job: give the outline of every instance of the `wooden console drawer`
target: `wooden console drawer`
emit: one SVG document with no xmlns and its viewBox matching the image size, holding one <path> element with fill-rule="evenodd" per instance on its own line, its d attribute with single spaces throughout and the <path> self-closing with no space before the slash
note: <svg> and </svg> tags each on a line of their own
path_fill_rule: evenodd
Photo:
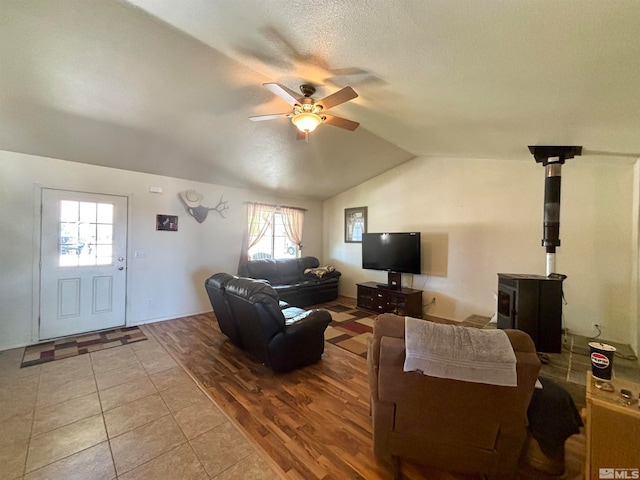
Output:
<svg viewBox="0 0 640 480">
<path fill-rule="evenodd" d="M 361 284 L 357 284 L 357 307 L 381 313 L 392 313 L 420 318 L 422 318 L 422 290 L 403 288 L 399 290 L 393 290 L 379 286 L 373 282 L 366 282 Z"/>
</svg>

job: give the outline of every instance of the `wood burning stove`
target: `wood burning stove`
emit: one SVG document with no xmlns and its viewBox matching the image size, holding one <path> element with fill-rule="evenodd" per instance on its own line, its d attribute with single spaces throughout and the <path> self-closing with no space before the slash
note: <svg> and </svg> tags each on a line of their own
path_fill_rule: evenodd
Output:
<svg viewBox="0 0 640 480">
<path fill-rule="evenodd" d="M 509 328 L 522 330 L 529 334 L 540 353 L 560 353 L 562 345 L 562 306 L 563 298 L 562 283 L 566 276 L 556 273 L 556 248 L 560 246 L 560 209 L 561 169 L 566 160 L 582 154 L 582 146 L 529 146 L 530 152 L 534 155 L 535 161 L 545 166 L 545 193 L 543 233 L 542 245 L 546 250 L 546 276 L 522 274 L 499 274 L 497 308 L 497 316 L 498 328 Z"/>
<path fill-rule="evenodd" d="M 498 273 L 497 328 L 519 329 L 529 334 L 536 346 L 537 352 L 554 353 L 561 353 L 562 319 L 562 283 L 564 279 L 564 275 L 554 275 L 547 277 L 538 275 L 518 274 L 508 274 Z"/>
</svg>

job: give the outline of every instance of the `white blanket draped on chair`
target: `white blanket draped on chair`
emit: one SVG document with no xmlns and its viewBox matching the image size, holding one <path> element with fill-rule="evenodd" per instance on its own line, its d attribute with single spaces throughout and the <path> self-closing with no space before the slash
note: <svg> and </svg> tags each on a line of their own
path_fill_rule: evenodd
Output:
<svg viewBox="0 0 640 480">
<path fill-rule="evenodd" d="M 497 329 L 481 329 L 435 323 L 410 317 L 405 317 L 405 334 L 406 356 L 403 371 L 420 371 L 425 375 L 471 382 L 514 387 L 517 386 L 516 357 L 508 337 L 504 331 Z"/>
</svg>

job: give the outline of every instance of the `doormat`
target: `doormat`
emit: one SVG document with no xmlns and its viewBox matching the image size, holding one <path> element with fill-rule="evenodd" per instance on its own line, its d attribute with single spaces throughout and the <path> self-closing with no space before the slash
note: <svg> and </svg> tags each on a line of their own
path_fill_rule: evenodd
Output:
<svg viewBox="0 0 640 480">
<path fill-rule="evenodd" d="M 146 340 L 146 337 L 139 327 L 125 327 L 100 332 L 96 332 L 77 336 L 69 337 L 53 341 L 26 347 L 22 361 L 21 368 L 53 361 L 93 352 L 140 341 Z"/>
</svg>

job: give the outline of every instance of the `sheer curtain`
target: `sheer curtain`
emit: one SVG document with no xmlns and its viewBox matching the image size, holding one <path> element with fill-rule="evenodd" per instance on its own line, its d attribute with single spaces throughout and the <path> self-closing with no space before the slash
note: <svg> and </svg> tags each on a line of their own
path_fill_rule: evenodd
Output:
<svg viewBox="0 0 640 480">
<path fill-rule="evenodd" d="M 304 210 L 290 207 L 280 207 L 280 212 L 283 220 L 283 224 L 285 232 L 290 241 L 296 245 L 301 251 L 303 247 L 302 239 L 304 220 Z"/>
<path fill-rule="evenodd" d="M 238 273 L 242 274 L 245 265 L 248 260 L 248 252 L 251 247 L 257 244 L 259 240 L 263 237 L 272 223 L 274 213 L 277 207 L 273 205 L 269 205 L 253 203 L 247 203 L 247 223 L 244 231 L 238 268 Z"/>
</svg>

